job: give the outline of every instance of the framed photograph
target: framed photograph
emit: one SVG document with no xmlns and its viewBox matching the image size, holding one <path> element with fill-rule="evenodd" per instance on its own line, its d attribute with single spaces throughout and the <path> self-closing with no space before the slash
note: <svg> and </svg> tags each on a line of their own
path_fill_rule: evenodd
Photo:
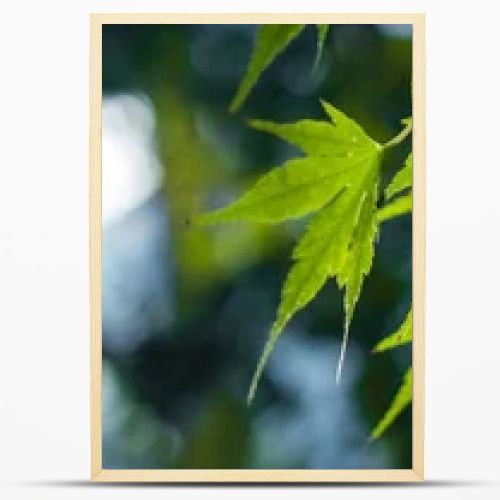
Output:
<svg viewBox="0 0 500 500">
<path fill-rule="evenodd" d="M 91 326 L 91 478 L 96 481 L 215 482 L 284 482 L 423 481 L 424 473 L 425 126 L 424 14 L 91 14 L 90 19 L 90 294 Z"/>
</svg>

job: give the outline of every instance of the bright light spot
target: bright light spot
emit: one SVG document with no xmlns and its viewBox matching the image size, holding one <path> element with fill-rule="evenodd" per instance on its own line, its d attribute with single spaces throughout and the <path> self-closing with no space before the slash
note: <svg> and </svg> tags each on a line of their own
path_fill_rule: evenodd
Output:
<svg viewBox="0 0 500 500">
<path fill-rule="evenodd" d="M 154 129 L 155 125 L 154 112 L 151 102 L 144 96 L 124 94 L 103 98 L 102 115 L 102 206 L 103 223 L 106 224 L 119 218 L 129 211 L 145 202 L 160 185 L 160 163 L 156 155 L 154 145 Z"/>
</svg>

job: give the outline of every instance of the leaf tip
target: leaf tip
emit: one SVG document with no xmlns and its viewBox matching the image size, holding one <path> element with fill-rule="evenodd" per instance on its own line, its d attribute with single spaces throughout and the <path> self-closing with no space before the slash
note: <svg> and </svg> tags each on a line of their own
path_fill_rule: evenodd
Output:
<svg viewBox="0 0 500 500">
<path fill-rule="evenodd" d="M 238 96 L 235 96 L 231 102 L 228 108 L 228 112 L 231 114 L 235 114 L 237 112 L 241 105 L 236 98 Z"/>
<path fill-rule="evenodd" d="M 256 392 L 263 370 L 265 363 L 267 359 L 264 352 L 254 373 L 251 382 L 247 395 L 246 399 L 246 403 L 248 407 L 252 405 Z M 263 357 L 265 357 L 265 361 L 263 362 Z"/>
<path fill-rule="evenodd" d="M 382 352 L 383 352 L 382 345 L 384 339 L 382 339 L 372 348 L 371 353 L 374 354 L 378 354 Z"/>
<path fill-rule="evenodd" d="M 246 125 L 250 127 L 255 129 L 259 129 L 261 124 L 262 124 L 262 120 L 258 119 L 254 119 L 250 118 L 245 120 Z"/>
<path fill-rule="evenodd" d="M 279 125 L 265 120 L 253 118 L 254 119 L 247 119 L 246 122 L 247 125 L 255 130 L 272 134 L 276 134 L 277 129 L 279 129 Z"/>
<path fill-rule="evenodd" d="M 238 88 L 231 101 L 228 109 L 230 114 L 236 113 L 243 105 L 247 97 L 248 91 L 246 91 L 241 82 Z"/>
<path fill-rule="evenodd" d="M 323 108 L 323 109 L 327 109 L 325 108 L 330 104 L 323 98 L 319 98 L 319 101 L 320 103 Z"/>
<path fill-rule="evenodd" d="M 255 389 L 251 386 L 248 391 L 246 398 L 246 406 L 249 407 L 252 405 L 255 395 Z"/>
<path fill-rule="evenodd" d="M 335 380 L 337 386 L 339 386 L 340 385 L 343 367 L 346 349 L 346 343 L 343 341 L 341 349 L 340 357 L 337 366 Z"/>
</svg>

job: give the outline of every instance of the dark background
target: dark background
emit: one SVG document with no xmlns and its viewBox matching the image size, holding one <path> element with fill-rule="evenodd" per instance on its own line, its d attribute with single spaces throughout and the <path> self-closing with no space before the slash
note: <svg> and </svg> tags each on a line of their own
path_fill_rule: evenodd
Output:
<svg viewBox="0 0 500 500">
<path fill-rule="evenodd" d="M 111 468 L 411 468 L 411 406 L 377 442 L 369 443 L 370 431 L 386 410 L 411 359 L 411 346 L 375 357 L 370 351 L 378 340 L 399 326 L 411 302 L 411 217 L 405 216 L 383 224 L 371 274 L 367 279 L 354 317 L 343 378 L 339 387 L 335 383 L 335 369 L 339 354 L 343 320 L 341 294 L 331 281 L 311 304 L 293 319 L 277 344 L 250 409 L 244 404 L 248 385 L 277 308 L 293 245 L 305 221 L 273 226 L 235 224 L 199 229 L 186 225 L 186 219 L 203 210 L 226 204 L 252 183 L 257 176 L 298 152 L 274 137 L 248 129 L 243 119 L 256 117 L 279 121 L 323 117 L 319 97 L 327 100 L 358 121 L 375 140 L 386 141 L 400 130 L 399 120 L 411 114 L 411 26 L 335 25 L 330 28 L 320 65 L 313 71 L 316 43 L 315 26 L 309 26 L 264 73 L 240 112 L 231 116 L 227 110 L 248 61 L 257 27 L 230 25 L 108 25 L 103 27 L 103 142 L 114 125 L 108 121 L 109 104 L 127 118 L 130 130 L 144 128 L 144 113 L 152 119 L 145 163 L 159 166 L 159 184 L 147 197 L 103 224 L 103 467 Z M 386 156 L 383 169 L 385 183 L 401 165 L 409 147 L 409 141 Z M 117 167 L 103 156 L 103 176 Z M 103 182 L 103 205 L 109 194 Z"/>
</svg>

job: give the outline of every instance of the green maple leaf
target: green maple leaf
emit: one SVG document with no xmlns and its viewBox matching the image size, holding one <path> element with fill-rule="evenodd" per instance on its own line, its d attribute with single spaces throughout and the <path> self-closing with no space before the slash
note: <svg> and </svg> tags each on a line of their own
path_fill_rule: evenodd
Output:
<svg viewBox="0 0 500 500">
<path fill-rule="evenodd" d="M 380 437 L 401 413 L 412 401 L 412 368 L 410 367 L 405 374 L 401 385 L 398 391 L 384 415 L 371 433 L 371 438 L 376 439 Z M 404 345 L 412 341 L 412 310 L 410 309 L 398 330 L 381 340 L 374 348 L 374 352 L 379 353 Z"/>
<path fill-rule="evenodd" d="M 370 272 L 374 255 L 374 243 L 378 228 L 378 223 L 376 215 L 377 205 L 377 195 L 378 187 L 375 182 L 371 191 L 367 191 L 364 200 L 357 225 L 354 231 L 349 251 L 338 276 L 338 281 L 340 288 L 345 287 L 344 302 L 345 315 L 343 340 L 342 342 L 340 358 L 338 365 L 336 378 L 338 383 L 340 379 L 342 367 L 346 351 L 349 331 L 349 326 L 352 320 L 355 307 L 359 298 L 363 282 L 365 276 Z"/>
<path fill-rule="evenodd" d="M 371 439 L 375 440 L 381 436 L 400 414 L 412 401 L 412 390 L 413 386 L 412 381 L 412 368 L 410 367 L 406 372 L 403 378 L 403 381 L 390 406 L 371 434 Z"/>
<path fill-rule="evenodd" d="M 343 347 L 337 372 L 339 377 L 347 342 L 349 326 L 360 294 L 364 278 L 370 271 L 374 254 L 374 244 L 377 231 L 377 207 L 379 172 L 383 148 L 366 134 L 359 125 L 328 103 L 321 102 L 330 121 L 303 120 L 289 124 L 278 124 L 256 120 L 249 122 L 253 127 L 277 135 L 302 150 L 306 156 L 291 160 L 267 173 L 249 191 L 227 207 L 195 217 L 194 222 L 206 224 L 234 221 L 245 221 L 275 223 L 316 212 L 292 253 L 293 264 L 285 281 L 276 318 L 252 379 L 248 395 L 249 402 L 253 399 L 261 374 L 278 338 L 293 315 L 313 299 L 329 278 L 336 278 L 340 288 L 345 288 L 344 302 L 345 316 Z"/>
<path fill-rule="evenodd" d="M 243 78 L 230 105 L 229 112 L 235 112 L 241 107 L 260 76 L 274 60 L 302 31 L 306 25 L 300 24 L 268 24 L 260 26 L 258 30 L 254 47 L 247 69 Z M 317 25 L 318 34 L 316 64 L 320 58 L 328 30 L 328 25 Z"/>
<path fill-rule="evenodd" d="M 398 216 L 406 214 L 411 212 L 413 203 L 412 198 L 412 193 L 399 197 L 390 203 L 384 206 L 378 210 L 377 216 L 378 222 L 384 222 Z"/>
<path fill-rule="evenodd" d="M 375 347 L 373 351 L 376 353 L 378 353 L 412 342 L 412 309 L 407 314 L 403 322 L 397 331 L 381 340 Z"/>
<path fill-rule="evenodd" d="M 406 159 L 405 164 L 402 169 L 397 172 L 390 183 L 385 190 L 385 198 L 388 200 L 398 193 L 412 186 L 412 153 L 410 153 Z"/>
<path fill-rule="evenodd" d="M 402 169 L 397 172 L 390 183 L 385 190 L 385 199 L 390 201 L 378 211 L 377 218 L 380 223 L 400 215 L 408 213 L 412 211 L 412 192 L 403 195 L 395 198 L 394 197 L 407 189 L 412 187 L 412 154 L 410 153 L 406 159 L 405 164 Z"/>
</svg>

